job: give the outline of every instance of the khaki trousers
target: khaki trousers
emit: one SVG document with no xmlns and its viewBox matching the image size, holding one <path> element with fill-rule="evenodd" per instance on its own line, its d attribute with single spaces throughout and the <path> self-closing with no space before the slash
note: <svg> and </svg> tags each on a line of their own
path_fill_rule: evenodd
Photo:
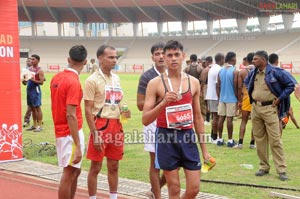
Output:
<svg viewBox="0 0 300 199">
<path fill-rule="evenodd" d="M 279 128 L 279 124 L 278 111 L 277 107 L 273 107 L 272 105 L 264 106 L 256 105 L 254 102 L 252 105 L 252 110 L 251 115 L 252 121 L 253 135 L 257 145 L 257 154 L 260 161 L 260 169 L 268 171 L 270 170 L 269 157 L 268 144 L 271 150 L 274 163 L 277 173 L 286 172 L 286 167 L 285 158 L 283 150 Z"/>
</svg>

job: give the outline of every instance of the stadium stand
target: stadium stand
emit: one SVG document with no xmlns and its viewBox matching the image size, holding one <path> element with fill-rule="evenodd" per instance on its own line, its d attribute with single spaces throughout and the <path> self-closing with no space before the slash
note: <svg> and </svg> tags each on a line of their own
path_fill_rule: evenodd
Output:
<svg viewBox="0 0 300 199">
<path fill-rule="evenodd" d="M 103 44 L 111 45 L 124 52 L 119 61 L 119 65 L 121 66 L 121 71 L 134 72 L 133 65 L 143 65 L 145 70 L 150 67 L 152 63 L 150 53 L 150 48 L 153 43 L 160 41 L 165 42 L 170 39 L 174 39 L 174 37 L 155 37 L 151 38 L 137 37 L 116 37 L 112 38 L 104 37 L 99 38 L 49 37 L 20 37 L 20 46 L 24 49 L 29 49 L 29 54 L 38 53 L 41 57 L 41 64 L 47 72 L 49 65 L 58 64 L 63 68 L 67 66 L 66 61 L 67 49 L 74 44 L 82 44 L 86 46 L 89 52 L 89 58 L 95 58 L 96 51 L 99 46 Z M 205 36 L 175 37 L 184 44 L 187 55 L 194 53 L 198 55 L 214 55 L 219 52 L 225 53 L 229 51 L 233 51 L 237 52 L 237 64 L 241 63 L 243 57 L 249 52 L 263 49 L 270 53 L 277 52 L 280 56 L 280 61 L 283 63 L 293 63 L 294 67 L 293 72 L 299 72 L 300 62 L 300 54 L 299 50 L 300 42 L 300 30 L 295 29 L 295 30 L 288 32 L 276 32 L 237 34 L 219 35 Z M 22 66 L 25 65 L 25 59 L 20 61 Z"/>
<path fill-rule="evenodd" d="M 237 66 L 248 52 L 263 49 L 271 53 L 279 53 L 281 63 L 293 63 L 294 71 L 298 71 L 300 66 L 300 59 L 298 47 L 300 42 L 299 33 L 299 3 L 286 0 L 264 1 L 257 0 L 245 1 L 237 0 L 234 4 L 230 1 L 216 0 L 170 1 L 163 0 L 147 1 L 133 1 L 129 0 L 115 1 L 101 1 L 61 0 L 41 1 L 23 0 L 18 2 L 18 15 L 21 27 L 30 31 L 29 36 L 21 36 L 20 48 L 26 50 L 29 54 L 36 53 L 41 55 L 41 63 L 47 72 L 50 65 L 58 65 L 62 68 L 66 67 L 66 49 L 75 44 L 83 44 L 90 50 L 88 59 L 95 58 L 96 50 L 101 44 L 107 44 L 116 47 L 120 56 L 119 63 L 121 71 L 136 72 L 132 66 L 143 66 L 144 70 L 151 66 L 151 59 L 149 50 L 152 44 L 158 41 L 166 41 L 170 39 L 178 39 L 183 43 L 188 57 L 192 53 L 199 55 L 213 55 L 219 52 L 225 53 L 229 51 L 237 51 Z M 156 24 L 157 33 L 152 31 L 148 32 L 143 27 L 143 22 L 151 22 Z M 222 26 L 221 20 L 236 19 L 236 26 L 230 27 Z M 51 22 L 51 32 L 43 28 L 43 22 Z M 176 31 L 168 24 L 172 22 L 180 22 Z M 280 16 L 282 21 L 271 22 L 271 16 Z M 204 21 L 207 27 L 200 27 L 193 22 Z M 258 24 L 248 24 L 253 18 L 257 18 Z M 47 37 L 39 35 L 52 35 L 55 31 L 55 36 Z M 20 63 L 25 66 L 25 57 Z M 218 21 L 218 27 L 213 24 Z M 127 32 L 133 33 L 128 37 Z M 24 31 L 19 30 L 20 34 Z M 297 26 L 293 27 L 297 22 Z"/>
</svg>

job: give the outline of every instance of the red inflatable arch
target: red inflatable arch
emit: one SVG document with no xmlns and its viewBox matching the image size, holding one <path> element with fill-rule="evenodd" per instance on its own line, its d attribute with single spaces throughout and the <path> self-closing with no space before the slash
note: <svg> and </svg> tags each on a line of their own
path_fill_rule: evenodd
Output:
<svg viewBox="0 0 300 199">
<path fill-rule="evenodd" d="M 4 1 L 0 1 L 0 162 L 18 160 L 22 159 L 22 136 L 21 113 L 20 71 L 19 50 L 18 18 L 18 9 L 17 0 L 6 0 Z"/>
</svg>

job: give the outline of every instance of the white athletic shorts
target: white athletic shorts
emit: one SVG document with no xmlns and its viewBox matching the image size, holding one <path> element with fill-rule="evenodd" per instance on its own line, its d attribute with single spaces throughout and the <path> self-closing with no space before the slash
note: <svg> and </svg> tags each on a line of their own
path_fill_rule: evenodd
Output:
<svg viewBox="0 0 300 199">
<path fill-rule="evenodd" d="M 150 152 L 155 153 L 155 132 L 157 127 L 156 126 L 156 119 L 155 121 L 148 125 L 149 126 L 144 126 L 143 130 L 144 134 L 144 150 Z"/>
<path fill-rule="evenodd" d="M 80 162 L 76 164 L 73 165 L 72 163 L 74 156 L 75 145 L 73 141 L 73 139 L 71 135 L 69 135 L 65 137 L 56 138 L 56 147 L 57 153 L 58 165 L 62 167 L 73 166 L 71 167 L 79 168 L 81 167 L 82 159 Z M 81 128 L 78 132 L 79 136 L 81 149 L 82 154 L 82 158 L 83 160 L 84 156 L 84 152 L 85 148 L 84 141 L 84 134 L 82 129 Z"/>
</svg>

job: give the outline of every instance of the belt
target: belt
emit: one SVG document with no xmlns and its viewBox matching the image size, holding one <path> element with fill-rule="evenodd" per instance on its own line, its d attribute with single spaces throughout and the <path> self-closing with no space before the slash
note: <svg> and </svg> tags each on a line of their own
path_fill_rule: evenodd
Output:
<svg viewBox="0 0 300 199">
<path fill-rule="evenodd" d="M 273 104 L 273 100 L 271 101 L 259 101 L 253 100 L 253 102 L 257 105 L 261 106 L 265 106 L 272 105 Z"/>
</svg>

